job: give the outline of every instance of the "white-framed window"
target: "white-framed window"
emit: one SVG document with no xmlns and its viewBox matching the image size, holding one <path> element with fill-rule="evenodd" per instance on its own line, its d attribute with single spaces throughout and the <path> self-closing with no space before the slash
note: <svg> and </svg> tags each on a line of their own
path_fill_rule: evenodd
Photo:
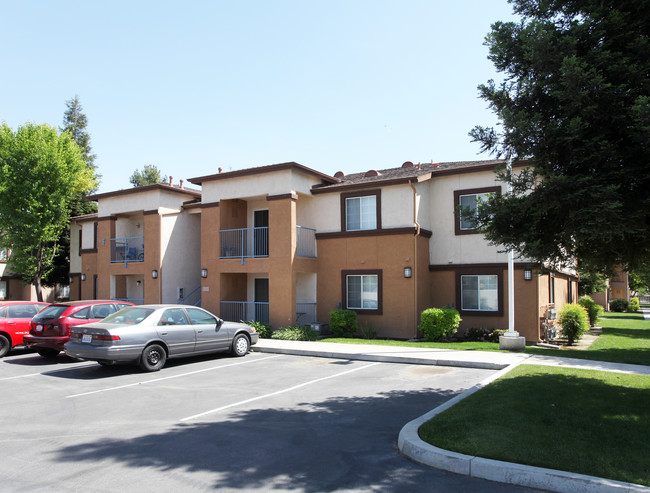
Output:
<svg viewBox="0 0 650 493">
<path fill-rule="evenodd" d="M 372 230 L 377 229 L 377 195 L 369 195 L 365 196 L 345 198 L 346 216 L 346 231 Z"/>
<path fill-rule="evenodd" d="M 491 311 L 495 312 L 499 310 L 498 287 L 498 275 L 461 275 L 461 307 L 463 311 Z"/>
<path fill-rule="evenodd" d="M 377 310 L 379 307 L 379 282 L 378 275 L 373 274 L 367 275 L 346 275 L 346 290 L 347 308 L 354 310 Z"/>
<path fill-rule="evenodd" d="M 460 217 L 460 229 L 464 231 L 470 230 L 474 230 L 478 227 L 476 218 L 478 213 L 478 202 L 487 200 L 490 194 L 488 193 L 476 193 L 474 194 L 460 195 L 459 200 L 459 205 L 463 213 Z"/>
</svg>

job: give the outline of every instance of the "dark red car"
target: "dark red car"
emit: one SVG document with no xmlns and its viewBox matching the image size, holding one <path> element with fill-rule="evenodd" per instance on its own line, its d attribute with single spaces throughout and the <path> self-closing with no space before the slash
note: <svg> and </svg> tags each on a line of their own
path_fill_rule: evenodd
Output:
<svg viewBox="0 0 650 493">
<path fill-rule="evenodd" d="M 31 319 L 40 311 L 50 304 L 46 302 L 12 301 L 0 302 L 0 358 L 6 355 L 13 347 L 23 345 L 23 339 L 25 335 L 29 333 Z"/>
<path fill-rule="evenodd" d="M 134 305 L 132 303 L 107 300 L 84 300 L 52 304 L 37 314 L 31 321 L 31 329 L 28 335 L 24 335 L 24 344 L 29 348 L 34 349 L 42 356 L 48 358 L 56 357 L 64 348 L 64 344 L 69 340 L 70 328 L 79 325 L 96 322 L 125 307 Z"/>
</svg>

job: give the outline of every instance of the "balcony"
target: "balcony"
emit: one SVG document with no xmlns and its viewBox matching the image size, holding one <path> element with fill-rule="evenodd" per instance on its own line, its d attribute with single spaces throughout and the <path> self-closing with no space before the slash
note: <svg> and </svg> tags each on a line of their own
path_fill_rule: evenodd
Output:
<svg viewBox="0 0 650 493">
<path fill-rule="evenodd" d="M 265 323 L 269 323 L 269 303 L 267 302 L 224 301 L 221 301 L 221 318 L 225 320 L 238 322 L 239 321 L 253 321 Z"/>
<path fill-rule="evenodd" d="M 316 230 L 314 229 L 300 226 L 296 226 L 296 239 L 297 247 L 296 256 L 301 257 L 316 258 Z"/>
<path fill-rule="evenodd" d="M 125 263 L 126 266 L 129 262 L 144 262 L 144 236 L 140 236 L 138 237 L 127 237 L 110 239 L 111 259 L 111 263 Z"/>
<path fill-rule="evenodd" d="M 225 230 L 220 230 L 220 258 L 245 258 L 268 257 L 269 248 L 268 235 L 268 227 L 258 227 L 254 228 L 249 228 Z"/>
<path fill-rule="evenodd" d="M 268 227 L 258 227 L 254 228 L 248 228 L 225 230 L 220 230 L 220 258 L 224 259 L 231 258 L 245 258 L 268 257 L 269 253 L 269 234 Z M 316 258 L 316 248 L 315 229 L 300 226 L 296 226 L 296 255 L 300 257 Z"/>
</svg>

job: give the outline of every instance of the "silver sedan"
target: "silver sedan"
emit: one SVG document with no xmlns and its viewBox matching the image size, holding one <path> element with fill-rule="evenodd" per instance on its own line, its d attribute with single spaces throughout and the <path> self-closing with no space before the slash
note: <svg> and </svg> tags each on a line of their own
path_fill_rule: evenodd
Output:
<svg viewBox="0 0 650 493">
<path fill-rule="evenodd" d="M 148 371 L 157 371 L 163 367 L 167 359 L 208 353 L 229 351 L 236 356 L 244 356 L 249 350 L 251 345 L 258 342 L 258 334 L 254 328 L 246 324 L 224 321 L 204 309 L 182 305 L 142 305 L 124 308 L 107 317 L 100 322 L 83 325 L 71 329 L 69 342 L 65 344 L 65 353 L 75 358 L 98 361 L 101 365 L 112 365 L 118 362 L 139 364 L 142 369 Z"/>
</svg>

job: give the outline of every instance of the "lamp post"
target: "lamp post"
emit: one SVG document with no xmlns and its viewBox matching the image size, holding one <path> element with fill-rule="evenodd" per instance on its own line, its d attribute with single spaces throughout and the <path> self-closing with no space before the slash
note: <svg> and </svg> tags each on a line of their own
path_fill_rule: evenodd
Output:
<svg viewBox="0 0 650 493">
<path fill-rule="evenodd" d="M 504 335 L 499 337 L 499 343 L 500 349 L 509 350 L 516 350 L 520 351 L 525 349 L 525 337 L 519 336 L 518 332 L 514 330 L 515 322 L 514 278 L 514 253 L 512 248 L 508 250 L 508 314 L 508 330 Z M 507 193 L 510 194 L 512 189 L 510 180 L 512 172 L 512 154 L 510 153 L 506 163 L 509 179 L 507 183 Z"/>
</svg>

